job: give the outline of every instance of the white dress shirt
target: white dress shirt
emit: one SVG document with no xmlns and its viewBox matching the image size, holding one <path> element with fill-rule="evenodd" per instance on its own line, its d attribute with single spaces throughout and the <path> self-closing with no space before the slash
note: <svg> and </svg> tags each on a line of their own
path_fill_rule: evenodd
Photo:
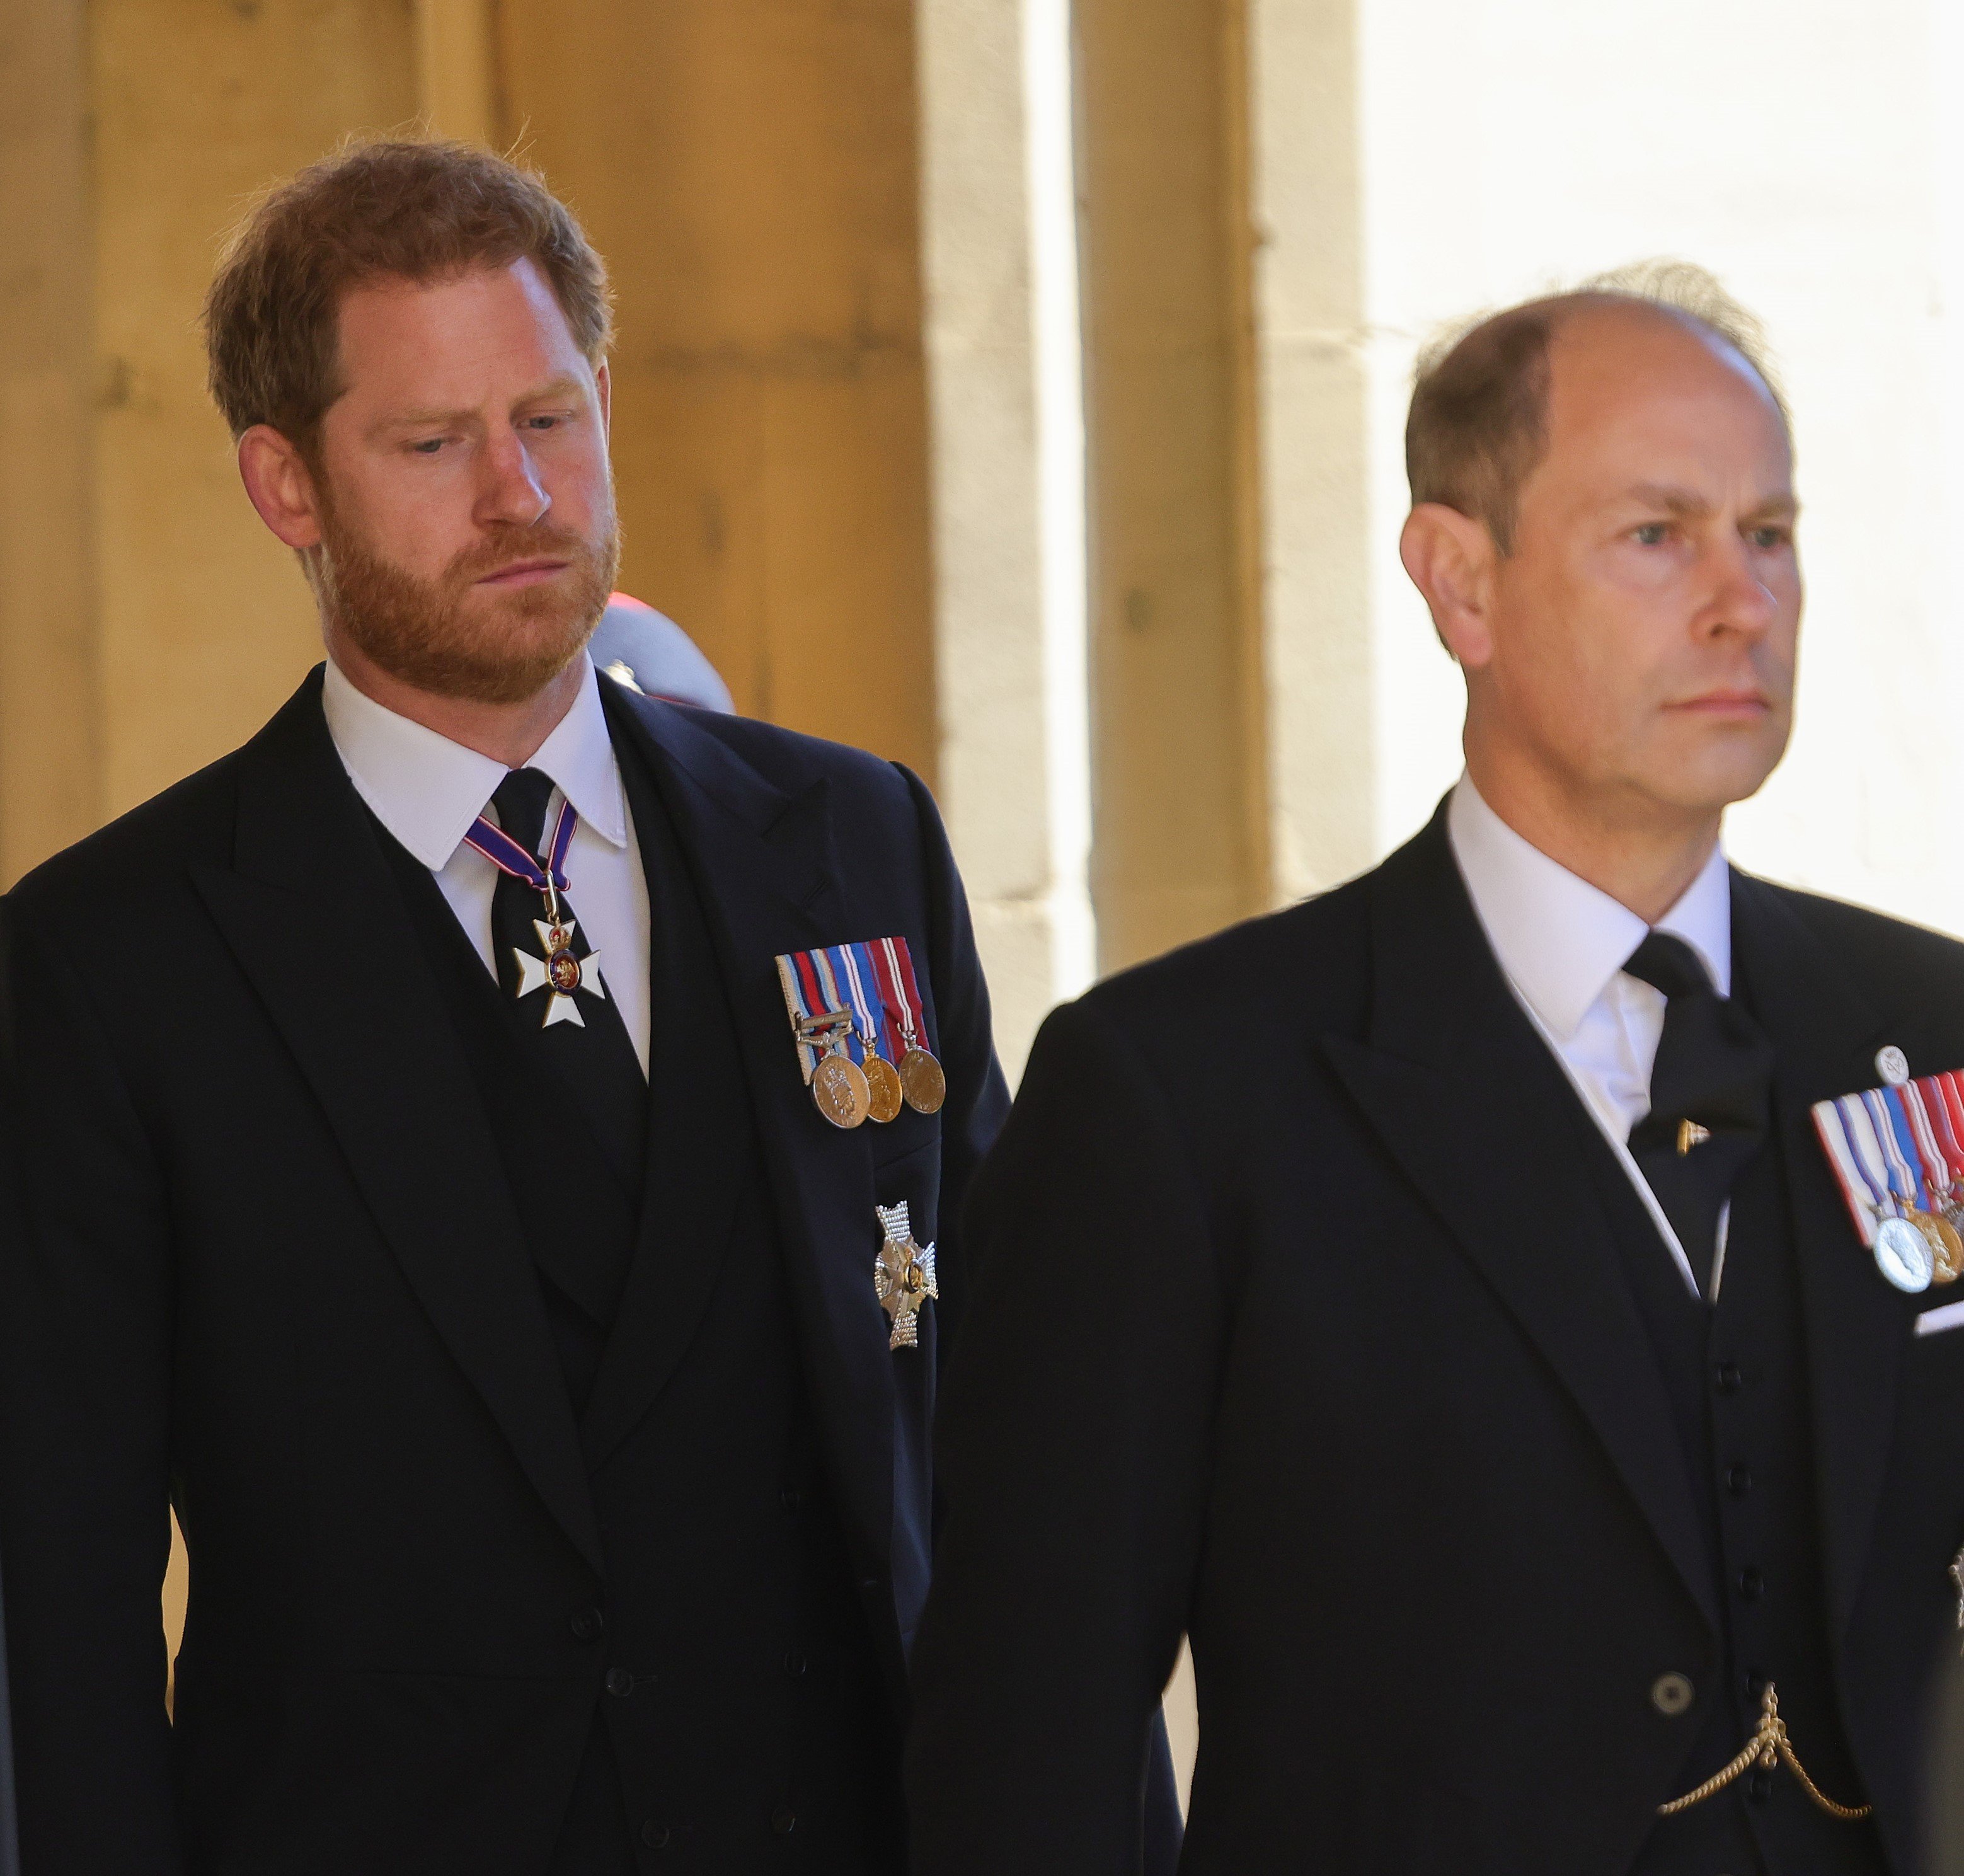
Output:
<svg viewBox="0 0 1964 1876">
<path fill-rule="evenodd" d="M 1650 1078 L 1663 1027 L 1667 1000 L 1662 992 L 1621 969 L 1651 928 L 1633 912 L 1541 852 L 1500 819 L 1463 774 L 1448 805 L 1449 840 L 1480 921 L 1513 992 L 1563 1067 L 1619 1159 L 1694 1292 L 1699 1286 L 1676 1232 L 1627 1147 L 1631 1129 L 1650 1111 Z M 1731 994 L 1730 877 L 1722 850 L 1716 848 L 1699 875 L 1655 927 L 1686 941 L 1699 958 L 1722 997 Z M 1722 1273 L 1729 1207 L 1721 1215 L 1712 1281 L 1715 1297 Z"/>
<path fill-rule="evenodd" d="M 331 736 L 357 792 L 395 838 L 427 867 L 494 978 L 491 907 L 499 871 L 463 838 L 480 813 L 496 821 L 489 798 L 509 772 L 505 765 L 389 710 L 358 689 L 329 659 L 322 700 Z M 650 911 L 641 860 L 592 663 L 582 654 L 585 680 L 568 712 L 526 766 L 547 774 L 557 786 L 544 823 L 552 827 L 561 797 L 571 801 L 579 818 L 565 865 L 570 904 L 589 946 L 599 954 L 599 975 L 621 1013 L 644 1073 L 647 1068 L 650 1023 Z"/>
</svg>

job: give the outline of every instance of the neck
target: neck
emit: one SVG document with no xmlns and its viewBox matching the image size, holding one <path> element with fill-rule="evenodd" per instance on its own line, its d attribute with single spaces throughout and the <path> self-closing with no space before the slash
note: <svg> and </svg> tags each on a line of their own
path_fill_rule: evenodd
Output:
<svg viewBox="0 0 1964 1876">
<path fill-rule="evenodd" d="M 515 769 L 525 766 L 570 711 L 584 681 L 585 660 L 577 656 L 536 694 L 515 703 L 493 703 L 438 695 L 417 688 L 380 667 L 332 625 L 326 631 L 326 648 L 336 666 L 357 689 L 382 706 L 451 740 Z"/>
<path fill-rule="evenodd" d="M 1718 843 L 1723 809 L 1667 813 L 1654 802 L 1609 802 L 1580 798 L 1533 769 L 1483 759 L 1469 736 L 1467 749 L 1468 775 L 1483 800 L 1507 826 L 1544 854 L 1654 926 L 1682 898 L 1709 861 Z"/>
</svg>

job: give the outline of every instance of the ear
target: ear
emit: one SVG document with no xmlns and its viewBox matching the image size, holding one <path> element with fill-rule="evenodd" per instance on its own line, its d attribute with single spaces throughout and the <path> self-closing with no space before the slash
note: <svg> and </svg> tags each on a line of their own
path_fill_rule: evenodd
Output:
<svg viewBox="0 0 1964 1876">
<path fill-rule="evenodd" d="M 1450 655 L 1464 668 L 1478 669 L 1491 659 L 1493 648 L 1490 618 L 1496 547 L 1486 524 L 1442 503 L 1428 503 L 1414 506 L 1404 525 L 1400 542 L 1401 561 L 1427 603 L 1438 635 Z"/>
<path fill-rule="evenodd" d="M 595 368 L 595 384 L 604 435 L 611 435 L 611 374 L 608 364 L 604 358 Z"/>
<path fill-rule="evenodd" d="M 286 436 L 268 426 L 258 425 L 242 433 L 237 446 L 239 471 L 248 496 L 265 524 L 287 546 L 302 552 L 319 544 L 322 538 L 319 499 L 313 478 L 297 448 Z"/>
</svg>

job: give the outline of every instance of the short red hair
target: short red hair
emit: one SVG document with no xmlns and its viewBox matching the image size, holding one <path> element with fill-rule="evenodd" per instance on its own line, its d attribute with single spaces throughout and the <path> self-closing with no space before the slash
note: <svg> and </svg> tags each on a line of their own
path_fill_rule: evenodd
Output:
<svg viewBox="0 0 1964 1876">
<path fill-rule="evenodd" d="M 312 457 L 323 415 L 345 389 L 339 377 L 337 332 L 339 301 L 348 288 L 382 277 L 428 283 L 529 258 L 548 281 L 582 352 L 597 365 L 611 339 L 611 296 L 605 266 L 572 214 L 536 173 L 489 152 L 461 143 L 428 140 L 355 143 L 300 172 L 260 200 L 228 241 L 204 308 L 210 390 L 235 438 L 254 425 L 268 424 Z"/>
</svg>

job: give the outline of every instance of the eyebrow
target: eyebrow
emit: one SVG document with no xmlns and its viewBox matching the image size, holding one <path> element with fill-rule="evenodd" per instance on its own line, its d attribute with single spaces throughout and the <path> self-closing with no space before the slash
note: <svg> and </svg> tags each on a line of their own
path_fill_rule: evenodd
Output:
<svg viewBox="0 0 1964 1876">
<path fill-rule="evenodd" d="M 456 424 L 475 417 L 475 410 L 431 408 L 389 414 L 381 418 L 371 428 L 371 435 L 394 430 L 430 428 Z M 569 372 L 557 377 L 513 401 L 513 410 L 577 393 L 580 388 L 579 380 Z"/>
<path fill-rule="evenodd" d="M 1623 500 L 1647 506 L 1661 508 L 1675 517 L 1699 517 L 1711 512 L 1712 504 L 1703 497 L 1688 490 L 1667 485 L 1638 484 L 1625 491 Z M 1794 496 L 1786 494 L 1767 497 L 1748 511 L 1748 518 L 1792 517 L 1798 515 L 1800 506 Z"/>
</svg>

